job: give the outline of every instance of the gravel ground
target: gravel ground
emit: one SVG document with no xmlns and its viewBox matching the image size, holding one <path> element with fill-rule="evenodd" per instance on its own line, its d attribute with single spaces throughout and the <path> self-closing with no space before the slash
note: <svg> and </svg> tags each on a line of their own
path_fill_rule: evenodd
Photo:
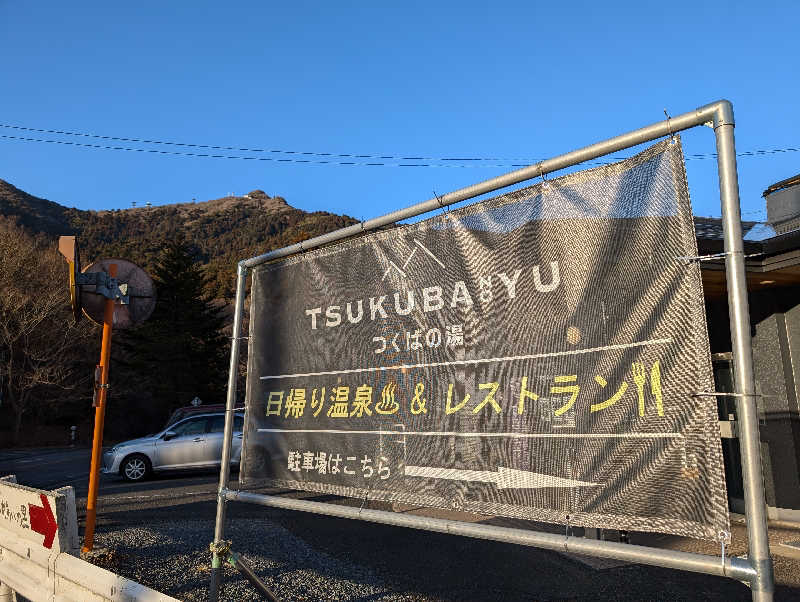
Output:
<svg viewBox="0 0 800 602">
<path fill-rule="evenodd" d="M 231 502 L 228 507 L 227 538 L 233 541 L 233 550 L 243 555 L 281 600 L 416 600 L 425 602 L 555 600 L 604 600 L 623 601 L 656 600 L 716 600 L 728 602 L 751 600 L 750 591 L 744 584 L 728 579 L 600 559 L 579 558 L 538 549 Z M 116 478 L 102 478 L 96 544 L 108 551 L 95 557 L 95 563 L 182 600 L 206 600 L 210 574 L 208 545 L 212 539 L 216 500 L 217 474 L 204 473 L 171 475 L 132 485 Z M 50 489 L 79 473 L 85 462 L 85 450 L 49 450 L 45 463 L 26 455 L 7 472 L 25 474 L 27 483 Z M 564 527 L 439 510 L 397 506 L 394 510 L 438 517 L 562 533 Z M 776 600 L 800 600 L 800 560 L 775 555 Z M 631 543 L 719 555 L 719 544 L 663 535 L 631 533 Z M 232 567 L 226 567 L 222 600 L 256 600 L 257 593 Z M 264 493 L 358 506 L 362 501 L 286 490 L 268 490 Z M 732 516 L 732 543 L 727 554 L 741 556 L 746 553 L 746 533 L 740 517 Z M 800 530 L 777 524 L 770 531 L 770 545 L 777 553 L 781 542 L 800 540 Z M 85 480 L 81 477 L 76 482 L 79 522 L 85 513 Z M 390 506 L 371 501 L 367 507 L 387 510 Z"/>
<path fill-rule="evenodd" d="M 427 602 L 553 600 L 717 600 L 727 602 L 750 600 L 750 591 L 744 584 L 728 579 L 618 562 L 584 562 L 577 558 L 532 548 L 241 504 L 230 504 L 226 537 L 281 600 L 423 601 Z M 210 556 L 207 548 L 213 534 L 214 501 L 196 499 L 183 503 L 178 498 L 170 506 L 115 508 L 102 514 L 96 537 L 96 547 L 110 551 L 95 558 L 97 564 L 182 600 L 207 600 Z M 777 600 L 800 599 L 800 561 L 776 558 Z M 635 534 L 633 542 L 709 553 L 719 553 L 715 544 L 662 536 Z M 233 568 L 226 566 L 222 600 L 258 600 L 258 594 Z M 734 525 L 734 553 L 745 550 L 743 526 Z M 775 540 L 800 539 L 799 531 L 775 531 Z M 506 519 L 489 519 L 493 524 Z"/>
<path fill-rule="evenodd" d="M 368 569 L 333 557 L 313 548 L 278 524 L 266 519 L 232 521 L 226 536 L 236 543 L 237 549 L 246 551 L 246 558 L 256 573 L 268 582 L 272 591 L 282 600 L 368 600 L 405 601 L 420 598 L 390 592 L 380 578 Z M 133 527 L 97 535 L 96 546 L 115 552 L 102 563 L 108 568 L 122 569 L 126 564 L 125 576 L 187 601 L 206 599 L 209 575 L 208 539 L 214 528 L 213 520 L 180 520 L 149 527 Z M 226 566 L 224 595 L 226 600 L 260 600 L 258 594 L 232 567 Z"/>
</svg>

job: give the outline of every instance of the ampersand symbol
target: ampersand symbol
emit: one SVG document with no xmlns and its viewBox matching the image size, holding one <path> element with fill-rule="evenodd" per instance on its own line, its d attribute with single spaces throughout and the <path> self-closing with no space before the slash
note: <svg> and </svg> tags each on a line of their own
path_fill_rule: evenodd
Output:
<svg viewBox="0 0 800 602">
<path fill-rule="evenodd" d="M 411 405 L 410 409 L 412 414 L 416 415 L 422 413 L 427 413 L 426 403 L 426 399 L 421 397 L 424 390 L 424 383 L 418 383 L 415 388 L 414 396 L 411 401 Z"/>
</svg>

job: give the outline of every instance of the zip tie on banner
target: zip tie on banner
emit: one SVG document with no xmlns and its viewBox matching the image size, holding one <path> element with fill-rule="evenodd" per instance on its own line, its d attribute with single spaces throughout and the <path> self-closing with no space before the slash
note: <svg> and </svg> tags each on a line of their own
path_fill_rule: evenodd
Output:
<svg viewBox="0 0 800 602">
<path fill-rule="evenodd" d="M 718 539 L 721 544 L 721 562 L 723 573 L 725 575 L 725 561 L 726 543 L 731 541 L 731 533 L 728 531 L 720 530 L 718 534 Z"/>
<path fill-rule="evenodd" d="M 542 189 L 545 190 L 549 189 L 550 185 L 550 184 L 548 180 L 545 176 L 543 169 L 542 162 L 538 162 L 539 172 L 539 176 L 542 180 Z"/>
<path fill-rule="evenodd" d="M 449 205 L 445 205 L 435 191 L 436 190 L 432 190 L 433 194 L 435 199 L 436 199 L 444 213 L 448 213 L 450 209 L 449 210 Z"/>
<path fill-rule="evenodd" d="M 667 122 L 670 138 L 671 144 L 675 144 L 676 142 L 676 138 L 675 134 L 672 130 L 671 123 L 671 117 L 668 113 L 666 107 L 662 110 L 667 118 Z"/>
<path fill-rule="evenodd" d="M 359 516 L 361 513 L 364 509 L 368 501 L 368 497 L 372 490 L 375 484 L 375 482 L 373 482 L 370 486 L 370 488 L 366 491 L 363 499 L 360 506 L 359 511 Z"/>
<path fill-rule="evenodd" d="M 710 261 L 724 258 L 730 253 L 726 252 L 713 254 L 693 256 L 679 256 L 674 259 L 683 261 L 687 263 L 695 262 Z"/>
<path fill-rule="evenodd" d="M 693 256 L 679 256 L 674 258 L 689 263 L 693 262 L 712 261 L 720 259 L 723 259 L 729 255 L 735 254 L 732 252 L 721 252 L 721 253 Z M 742 255 L 746 259 L 765 255 L 763 253 L 751 253 L 753 254 Z"/>
<path fill-rule="evenodd" d="M 748 393 L 738 393 L 716 392 L 696 392 L 691 394 L 691 397 L 737 397 L 741 398 L 752 397 L 778 397 L 771 395 L 766 395 L 754 393 L 746 394 Z"/>
</svg>

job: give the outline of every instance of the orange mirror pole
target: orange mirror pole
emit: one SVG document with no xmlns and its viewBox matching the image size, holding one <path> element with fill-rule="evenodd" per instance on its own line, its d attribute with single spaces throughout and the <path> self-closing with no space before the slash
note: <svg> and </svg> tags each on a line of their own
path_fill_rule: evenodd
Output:
<svg viewBox="0 0 800 602">
<path fill-rule="evenodd" d="M 95 406 L 95 420 L 87 505 L 86 523 L 84 539 L 83 552 L 88 552 L 93 549 L 95 525 L 96 521 L 96 506 L 99 483 L 100 461 L 101 463 L 105 407 L 107 397 L 110 354 L 114 309 L 114 299 L 105 299 L 100 366 L 100 377 Z M 117 274 L 117 265 L 112 263 L 109 267 L 109 276 L 115 278 Z"/>
</svg>

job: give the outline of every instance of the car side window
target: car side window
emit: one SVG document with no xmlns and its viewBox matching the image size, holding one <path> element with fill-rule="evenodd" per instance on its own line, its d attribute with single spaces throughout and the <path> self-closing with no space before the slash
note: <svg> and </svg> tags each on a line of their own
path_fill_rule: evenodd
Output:
<svg viewBox="0 0 800 602">
<path fill-rule="evenodd" d="M 206 418 L 197 418 L 188 420 L 173 427 L 170 430 L 174 431 L 178 436 L 183 436 L 201 434 L 205 433 L 206 422 Z"/>
<path fill-rule="evenodd" d="M 224 424 L 225 420 L 224 416 L 212 416 L 209 420 L 209 433 L 222 432 L 224 431 Z"/>
<path fill-rule="evenodd" d="M 209 419 L 209 433 L 220 432 L 224 432 L 225 415 L 221 416 L 214 416 Z M 238 433 L 243 431 L 243 417 L 239 416 L 234 416 L 234 425 L 233 430 Z"/>
</svg>

